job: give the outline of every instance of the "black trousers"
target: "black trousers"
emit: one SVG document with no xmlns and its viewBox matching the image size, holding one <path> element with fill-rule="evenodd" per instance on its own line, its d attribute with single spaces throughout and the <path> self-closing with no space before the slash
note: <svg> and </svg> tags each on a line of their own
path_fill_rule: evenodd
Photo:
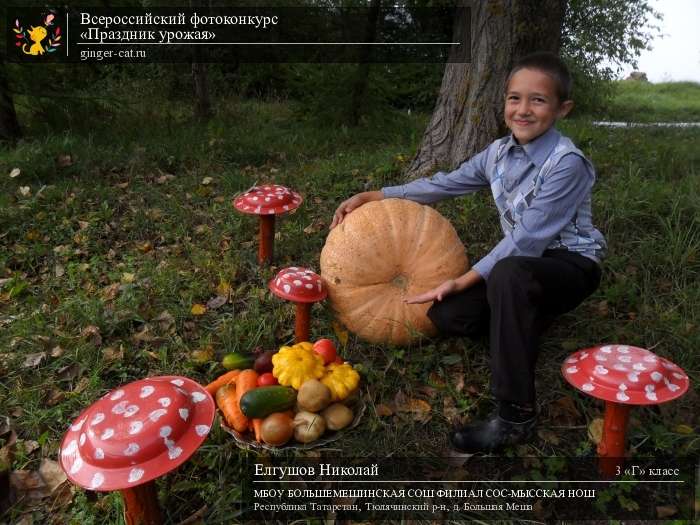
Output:
<svg viewBox="0 0 700 525">
<path fill-rule="evenodd" d="M 492 374 L 491 384 L 493 395 L 497 400 L 518 404 L 535 404 L 534 375 L 539 346 L 539 337 L 556 317 L 575 308 L 599 286 L 601 275 L 600 267 L 595 261 L 567 250 L 546 250 L 542 257 L 513 256 L 502 259 L 493 268 L 487 281 L 433 303 L 427 314 L 442 335 L 477 337 L 488 333 L 490 340 L 490 366 Z"/>
</svg>

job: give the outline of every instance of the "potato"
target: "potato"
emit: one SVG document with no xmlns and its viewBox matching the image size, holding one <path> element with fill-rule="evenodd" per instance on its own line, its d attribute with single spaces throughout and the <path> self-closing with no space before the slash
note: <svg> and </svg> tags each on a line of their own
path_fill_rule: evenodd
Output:
<svg viewBox="0 0 700 525">
<path fill-rule="evenodd" d="M 296 414 L 293 424 L 294 424 L 294 436 L 296 440 L 302 443 L 309 443 L 315 441 L 322 435 L 325 430 L 326 426 L 325 420 L 321 415 L 312 413 L 307 411 L 303 411 Z"/>
<path fill-rule="evenodd" d="M 290 416 L 284 413 L 272 413 L 263 420 L 261 427 L 261 436 L 263 441 L 269 445 L 278 446 L 284 445 L 291 438 L 294 433 L 294 424 Z"/>
<path fill-rule="evenodd" d="M 309 379 L 300 386 L 297 396 L 297 404 L 303 411 L 314 412 L 318 412 L 327 406 L 331 401 L 332 395 L 330 389 L 325 385 L 316 379 Z"/>
<path fill-rule="evenodd" d="M 334 403 L 321 412 L 322 415 L 329 430 L 339 430 L 349 425 L 352 421 L 354 416 L 352 410 L 343 404 L 339 403 Z"/>
</svg>

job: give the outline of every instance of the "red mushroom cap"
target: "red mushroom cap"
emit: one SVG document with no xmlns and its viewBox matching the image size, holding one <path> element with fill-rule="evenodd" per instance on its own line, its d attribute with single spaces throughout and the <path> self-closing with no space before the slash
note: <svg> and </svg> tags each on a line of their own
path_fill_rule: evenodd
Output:
<svg viewBox="0 0 700 525">
<path fill-rule="evenodd" d="M 301 204 L 302 200 L 301 195 L 284 186 L 273 184 L 268 185 L 257 186 L 242 194 L 235 198 L 232 205 L 239 211 L 244 213 L 256 215 L 274 215 L 283 214 L 295 209 Z"/>
<path fill-rule="evenodd" d="M 161 376 L 136 381 L 111 391 L 81 413 L 69 428 L 61 444 L 59 459 L 61 466 L 71 481 L 84 488 L 100 491 L 108 491 L 133 487 L 155 479 L 174 469 L 185 461 L 196 451 L 210 431 L 215 411 L 214 400 L 202 386 L 187 378 L 175 376 Z"/>
<path fill-rule="evenodd" d="M 632 346 L 613 344 L 584 349 L 576 352 L 566 359 L 561 368 L 563 376 L 570 384 L 588 395 L 607 401 L 632 405 L 650 405 L 663 403 L 682 396 L 688 389 L 689 379 L 682 369 L 673 363 L 645 349 Z"/>
<path fill-rule="evenodd" d="M 294 302 L 311 303 L 320 301 L 326 298 L 327 294 L 327 290 L 322 281 L 320 276 L 311 270 L 300 267 L 290 267 L 282 270 L 270 281 L 269 286 L 272 293 L 277 296 Z"/>
</svg>

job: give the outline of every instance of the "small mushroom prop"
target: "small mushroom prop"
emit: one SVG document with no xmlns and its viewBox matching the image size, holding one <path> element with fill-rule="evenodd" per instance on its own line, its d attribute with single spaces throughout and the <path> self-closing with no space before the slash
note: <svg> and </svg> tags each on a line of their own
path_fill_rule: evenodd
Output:
<svg viewBox="0 0 700 525">
<path fill-rule="evenodd" d="M 125 521 L 128 525 L 137 524 L 149 525 L 162 523 L 162 517 L 158 503 L 154 480 L 173 470 L 187 460 L 204 441 L 210 430 L 215 411 L 214 401 L 202 386 L 189 379 L 175 376 L 163 376 L 143 379 L 118 388 L 110 392 L 82 412 L 69 428 L 62 441 L 59 456 L 60 465 L 72 482 L 84 488 L 97 491 L 121 491 L 125 506 Z"/>
<path fill-rule="evenodd" d="M 585 349 L 576 352 L 566 359 L 562 366 L 562 374 L 569 383 L 586 394 L 606 401 L 602 439 L 598 446 L 598 454 L 601 460 L 600 469 L 603 474 L 610 477 L 616 474 L 618 459 L 624 457 L 626 445 L 626 432 L 630 409 L 634 405 L 651 405 L 663 403 L 680 397 L 687 391 L 689 384 L 688 376 L 675 364 L 645 349 L 632 346 L 612 344 Z"/>
<path fill-rule="evenodd" d="M 294 302 L 296 306 L 295 331 L 295 342 L 309 341 L 310 310 L 313 303 L 321 301 L 327 297 L 327 291 L 319 275 L 308 269 L 299 267 L 290 267 L 280 271 L 269 283 L 269 287 L 272 293 L 280 298 Z"/>
<path fill-rule="evenodd" d="M 297 193 L 281 185 L 270 184 L 254 187 L 234 199 L 233 206 L 239 211 L 247 214 L 260 215 L 259 234 L 258 260 L 259 264 L 269 264 L 272 260 L 275 229 L 275 216 L 283 214 L 295 209 L 302 203 L 302 197 Z"/>
</svg>

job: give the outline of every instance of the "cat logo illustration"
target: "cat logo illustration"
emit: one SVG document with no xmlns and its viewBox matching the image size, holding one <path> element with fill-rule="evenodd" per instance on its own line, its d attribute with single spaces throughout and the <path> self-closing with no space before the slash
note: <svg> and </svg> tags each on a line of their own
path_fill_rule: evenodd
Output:
<svg viewBox="0 0 700 525">
<path fill-rule="evenodd" d="M 15 26 L 13 30 L 16 34 L 17 41 L 15 45 L 20 48 L 23 53 L 27 55 L 42 55 L 55 52 L 61 44 L 62 35 L 60 26 L 54 25 L 53 21 L 56 15 L 49 13 L 44 19 L 42 24 L 24 29 L 20 23 L 19 19 L 15 19 Z"/>
</svg>

